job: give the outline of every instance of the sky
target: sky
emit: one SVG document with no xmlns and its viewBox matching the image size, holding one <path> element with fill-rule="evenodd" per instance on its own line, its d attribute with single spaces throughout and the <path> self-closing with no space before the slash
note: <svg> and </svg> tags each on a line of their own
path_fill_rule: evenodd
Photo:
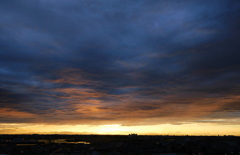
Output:
<svg viewBox="0 0 240 155">
<path fill-rule="evenodd" d="M 49 133 L 110 134 L 121 134 L 136 133 L 140 134 L 209 135 L 240 135 L 240 10 L 240 0 L 234 0 L 116 0 L 0 0 L 0 130 L 0 134 L 33 133 Z"/>
</svg>

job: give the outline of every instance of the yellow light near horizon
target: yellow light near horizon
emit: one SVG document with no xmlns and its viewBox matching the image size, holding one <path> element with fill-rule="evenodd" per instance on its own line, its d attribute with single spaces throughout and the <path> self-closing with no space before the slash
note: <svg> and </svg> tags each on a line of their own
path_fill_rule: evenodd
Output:
<svg viewBox="0 0 240 155">
<path fill-rule="evenodd" d="M 113 124 L 111 125 L 101 125 L 97 127 L 97 133 L 102 134 L 103 134 L 114 133 L 112 134 L 116 133 L 124 131 L 124 130 L 121 126 L 121 124 Z"/>
<path fill-rule="evenodd" d="M 119 134 L 126 135 L 132 133 L 140 134 L 145 135 L 199 135 L 233 135 L 240 136 L 240 125 L 226 125 L 206 123 L 196 123 L 177 125 L 166 124 L 158 125 L 133 126 L 123 126 L 120 124 L 93 125 L 56 125 L 34 124 L 28 124 L 26 123 L 22 124 L 18 123 L 10 124 L 5 123 L 0 125 L 0 134 L 31 134 L 35 133 L 42 134 L 109 134 L 114 135 Z"/>
</svg>

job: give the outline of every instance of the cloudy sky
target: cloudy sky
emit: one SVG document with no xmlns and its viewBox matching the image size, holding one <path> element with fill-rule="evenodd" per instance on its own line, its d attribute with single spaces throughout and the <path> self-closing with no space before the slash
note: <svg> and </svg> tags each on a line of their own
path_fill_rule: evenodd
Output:
<svg viewBox="0 0 240 155">
<path fill-rule="evenodd" d="M 0 133 L 64 132 L 85 133 L 97 133 L 101 134 L 114 133 L 119 134 L 131 132 L 146 134 L 156 133 L 161 134 L 227 134 L 240 135 L 240 14 L 240 0 L 234 0 L 130 0 L 0 0 L 0 128 Z"/>
</svg>

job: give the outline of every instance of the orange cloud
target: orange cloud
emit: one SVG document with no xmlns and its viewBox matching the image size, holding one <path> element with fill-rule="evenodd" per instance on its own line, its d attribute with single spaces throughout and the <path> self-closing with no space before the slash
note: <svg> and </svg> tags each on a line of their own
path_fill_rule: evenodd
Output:
<svg viewBox="0 0 240 155">
<path fill-rule="evenodd" d="M 36 115 L 31 113 L 19 111 L 15 109 L 7 108 L 0 108 L 1 117 L 8 118 L 35 118 L 36 116 Z"/>
</svg>

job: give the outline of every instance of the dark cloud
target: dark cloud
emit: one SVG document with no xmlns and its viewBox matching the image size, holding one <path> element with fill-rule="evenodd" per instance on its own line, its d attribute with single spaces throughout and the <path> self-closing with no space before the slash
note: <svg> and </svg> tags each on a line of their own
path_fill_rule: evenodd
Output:
<svg viewBox="0 0 240 155">
<path fill-rule="evenodd" d="M 7 114 L 1 117 L 0 122 L 27 122 L 46 123 L 87 124 L 91 121 L 95 123 L 112 122 L 118 122 L 128 125 L 133 120 L 137 120 L 141 124 L 154 124 L 167 123 L 178 124 L 184 122 L 204 121 L 209 118 L 228 118 L 227 113 L 240 111 L 237 105 L 239 101 L 240 71 L 239 55 L 240 13 L 240 1 L 215 0 L 211 1 L 158 1 L 152 0 L 148 1 L 142 0 L 138 1 L 112 0 L 97 1 L 93 0 L 68 1 L 40 0 L 34 2 L 27 0 L 23 2 L 1 0 L 0 5 L 0 78 L 1 109 L 4 114 L 11 110 L 9 118 Z M 16 118 L 17 115 L 23 115 L 21 119 Z M 234 117 L 240 117 L 235 112 Z M 219 112 L 227 114 L 218 115 Z"/>
</svg>

